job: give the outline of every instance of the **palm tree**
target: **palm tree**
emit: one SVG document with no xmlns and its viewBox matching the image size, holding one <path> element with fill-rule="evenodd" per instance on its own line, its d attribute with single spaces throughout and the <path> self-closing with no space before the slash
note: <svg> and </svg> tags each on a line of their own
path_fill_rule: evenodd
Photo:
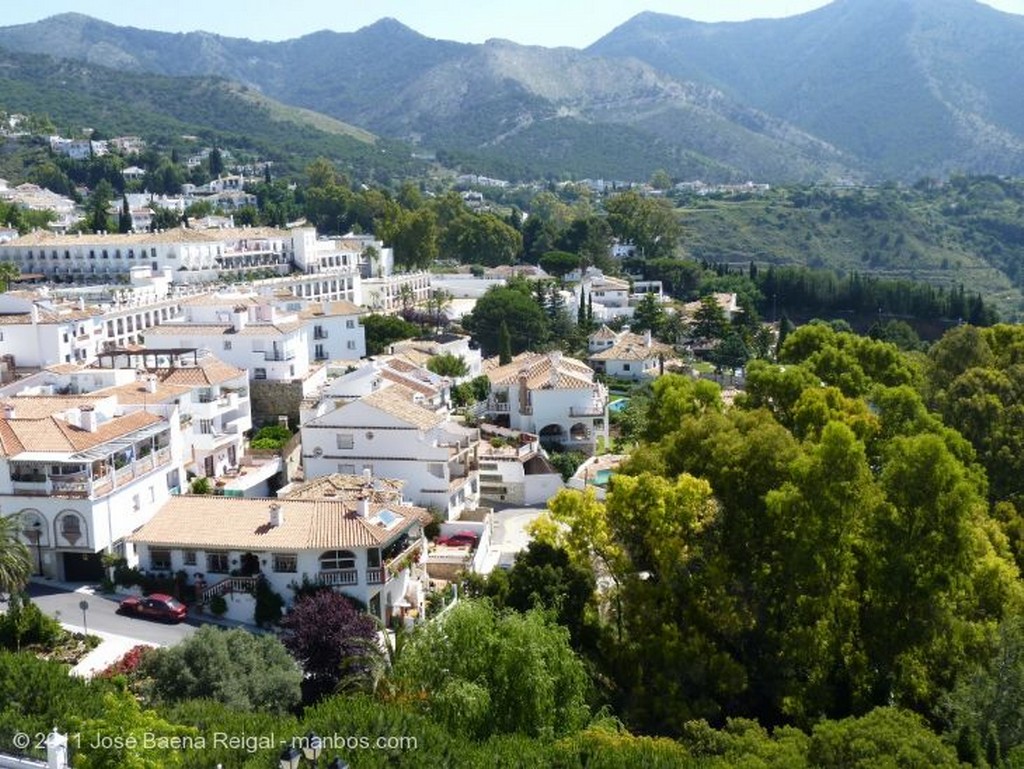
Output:
<svg viewBox="0 0 1024 769">
<path fill-rule="evenodd" d="M 0 594 L 10 594 L 21 590 L 27 582 L 32 568 L 31 553 L 20 537 L 22 520 L 20 515 L 7 516 L 0 514 Z"/>
<path fill-rule="evenodd" d="M 6 291 L 12 281 L 17 280 L 20 276 L 20 271 L 17 265 L 8 261 L 4 261 L 0 263 L 0 291 Z"/>
</svg>

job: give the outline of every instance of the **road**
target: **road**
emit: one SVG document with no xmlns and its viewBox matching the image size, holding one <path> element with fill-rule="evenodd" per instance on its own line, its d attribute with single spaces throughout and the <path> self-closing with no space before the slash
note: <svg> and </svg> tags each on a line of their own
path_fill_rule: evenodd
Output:
<svg viewBox="0 0 1024 769">
<path fill-rule="evenodd" d="M 73 593 L 64 588 L 45 585 L 37 582 L 31 582 L 27 590 L 32 600 L 46 614 L 55 618 L 75 630 L 81 631 L 84 623 L 90 632 L 96 631 L 134 639 L 139 642 L 167 646 L 174 645 L 195 632 L 201 623 L 194 619 L 175 625 L 127 617 L 116 614 L 118 598 L 100 593 L 93 594 L 91 588 L 81 588 Z M 83 612 L 79 606 L 83 600 L 89 602 L 83 624 Z"/>
<path fill-rule="evenodd" d="M 513 563 L 515 554 L 527 548 L 531 539 L 525 528 L 544 513 L 547 508 L 537 507 L 511 507 L 503 509 L 496 509 L 493 515 L 493 525 L 490 550 L 487 558 L 484 562 L 481 571 L 486 574 L 497 566 L 508 567 Z"/>
</svg>

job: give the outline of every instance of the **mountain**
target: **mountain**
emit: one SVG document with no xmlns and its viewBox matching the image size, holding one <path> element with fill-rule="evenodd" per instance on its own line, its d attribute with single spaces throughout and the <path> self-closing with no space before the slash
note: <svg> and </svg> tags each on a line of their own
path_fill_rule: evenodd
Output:
<svg viewBox="0 0 1024 769">
<path fill-rule="evenodd" d="M 715 88 L 678 81 L 639 61 L 613 61 L 568 48 L 546 49 L 496 40 L 478 46 L 429 39 L 388 18 L 354 33 L 318 32 L 295 40 L 273 43 L 233 39 L 204 33 L 172 34 L 118 27 L 78 14 L 64 14 L 37 23 L 0 29 L 0 47 L 116 66 L 119 70 L 177 76 L 215 75 L 240 82 L 278 100 L 320 112 L 384 135 L 418 143 L 472 163 L 477 170 L 506 169 L 517 175 L 571 174 L 581 176 L 645 178 L 662 166 L 675 176 L 733 180 L 756 178 L 808 180 L 858 174 L 857 160 L 781 120 L 728 99 Z"/>
<path fill-rule="evenodd" d="M 639 14 L 589 47 L 588 52 L 605 57 L 634 57 L 672 76 L 719 88 L 731 98 L 791 123 L 862 161 L 878 177 L 911 179 L 954 172 L 1021 174 L 1024 167 L 1024 70 L 1011 64 L 1024 58 L 1024 17 L 1003 13 L 971 0 L 838 0 L 820 9 L 791 18 L 711 25 L 653 13 Z"/>
<path fill-rule="evenodd" d="M 644 178 L 659 167 L 682 179 L 787 181 L 906 179 L 962 173 L 1024 174 L 1024 70 L 1011 64 L 1024 59 L 1024 18 L 1002 13 L 970 0 L 837 0 L 819 10 L 783 19 L 711 25 L 654 13 L 641 13 L 583 51 L 518 45 L 499 39 L 476 46 L 428 38 L 389 18 L 349 34 L 322 31 L 284 42 L 256 42 L 204 33 L 172 34 L 116 26 L 79 14 L 63 14 L 37 23 L 0 28 L 0 47 L 101 64 L 123 72 L 222 77 L 275 99 L 437 151 L 441 158 L 492 175 Z"/>
<path fill-rule="evenodd" d="M 248 87 L 219 77 L 178 77 L 119 71 L 84 62 L 0 51 L 0 103 L 6 110 L 48 115 L 60 129 L 74 131 L 86 126 L 100 129 L 103 134 L 131 133 L 175 143 L 183 135 L 201 135 L 208 141 L 249 151 L 276 162 L 282 170 L 302 168 L 319 155 L 331 156 L 353 169 L 369 175 L 386 163 L 388 172 L 408 171 L 411 163 L 408 147 L 387 152 L 392 145 L 359 128 L 276 101 Z"/>
</svg>

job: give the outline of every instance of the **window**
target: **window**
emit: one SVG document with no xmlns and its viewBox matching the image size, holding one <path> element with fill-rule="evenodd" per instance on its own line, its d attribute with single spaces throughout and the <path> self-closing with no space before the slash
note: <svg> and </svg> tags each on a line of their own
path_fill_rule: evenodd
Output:
<svg viewBox="0 0 1024 769">
<path fill-rule="evenodd" d="M 171 569 L 171 555 L 169 550 L 150 550 L 150 566 L 151 570 L 164 571 Z"/>
<path fill-rule="evenodd" d="M 214 434 L 214 423 L 212 419 L 200 419 L 200 433 L 206 435 L 210 435 Z"/>
<path fill-rule="evenodd" d="M 625 363 L 623 366 L 623 370 L 626 371 L 630 371 L 631 366 L 629 363 Z"/>
<path fill-rule="evenodd" d="M 336 437 L 337 445 L 337 449 L 353 449 L 354 445 L 354 439 L 352 434 L 339 433 Z"/>
<path fill-rule="evenodd" d="M 153 485 L 148 488 L 149 495 L 149 499 L 151 503 L 155 503 L 156 499 L 155 489 Z"/>
<path fill-rule="evenodd" d="M 333 570 L 354 569 L 356 566 L 356 561 L 355 554 L 350 551 L 344 550 L 339 551 L 326 551 L 320 558 L 320 566 L 321 570 Z"/>
<path fill-rule="evenodd" d="M 338 464 L 338 472 L 343 475 L 355 475 L 355 464 Z"/>
<path fill-rule="evenodd" d="M 74 514 L 65 514 L 60 521 L 60 526 L 61 536 L 73 546 L 82 538 L 81 522 L 78 516 Z"/>
<path fill-rule="evenodd" d="M 267 380 L 267 373 L 265 368 L 255 368 L 253 372 L 253 378 L 256 380 Z"/>
<path fill-rule="evenodd" d="M 274 553 L 273 556 L 273 571 L 284 573 L 297 573 L 297 554 Z"/>
<path fill-rule="evenodd" d="M 352 350 L 356 349 L 356 344 L 354 340 L 349 340 L 347 343 L 347 349 Z"/>
<path fill-rule="evenodd" d="M 226 350 L 231 350 L 232 348 L 232 342 L 229 340 L 224 340 L 223 345 L 223 349 Z"/>
<path fill-rule="evenodd" d="M 346 328 L 350 329 L 354 329 L 356 324 L 354 320 L 350 319 L 346 321 Z"/>
<path fill-rule="evenodd" d="M 141 508 L 141 500 L 139 494 L 135 494 L 132 498 L 133 510 L 138 512 Z"/>
<path fill-rule="evenodd" d="M 439 478 L 445 478 L 445 465 L 442 463 L 428 463 L 428 472 L 433 476 Z"/>
<path fill-rule="evenodd" d="M 183 564 L 187 566 L 195 566 L 197 562 L 197 556 L 196 551 L 192 550 L 182 550 Z"/>
<path fill-rule="evenodd" d="M 228 554 L 225 552 L 209 552 L 206 554 L 207 568 L 207 572 L 212 573 L 228 573 Z"/>
</svg>

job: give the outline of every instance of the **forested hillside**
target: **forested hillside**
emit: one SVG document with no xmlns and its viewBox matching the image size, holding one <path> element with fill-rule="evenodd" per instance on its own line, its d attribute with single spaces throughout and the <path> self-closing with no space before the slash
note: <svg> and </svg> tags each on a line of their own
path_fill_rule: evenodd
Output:
<svg viewBox="0 0 1024 769">
<path fill-rule="evenodd" d="M 678 208 L 682 224 L 681 252 L 695 260 L 743 265 L 749 263 L 812 267 L 836 271 L 841 278 L 852 273 L 925 282 L 951 292 L 961 287 L 978 292 L 1006 318 L 1017 318 L 1024 307 L 1024 183 L 993 177 L 955 177 L 945 184 L 924 181 L 911 188 L 883 187 L 867 189 L 780 189 L 763 196 L 714 199 L 691 197 L 681 201 Z"/>
</svg>

